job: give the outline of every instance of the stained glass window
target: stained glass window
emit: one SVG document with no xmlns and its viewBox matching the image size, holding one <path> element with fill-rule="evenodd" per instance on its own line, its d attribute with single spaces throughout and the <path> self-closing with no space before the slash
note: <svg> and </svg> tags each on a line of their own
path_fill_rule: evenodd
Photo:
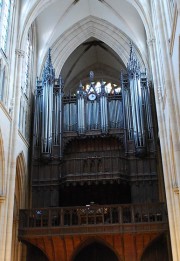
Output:
<svg viewBox="0 0 180 261">
<path fill-rule="evenodd" d="M 2 0 L 0 3 L 1 7 L 0 6 L 1 10 L 1 47 L 4 52 L 6 51 L 7 46 L 7 42 L 9 27 L 10 13 L 11 5 L 11 1 L 9 0 L 4 0 L 2 4 Z"/>
<path fill-rule="evenodd" d="M 2 0 L 0 0 L 0 17 L 1 19 L 2 9 Z"/>
<path fill-rule="evenodd" d="M 24 60 L 23 63 L 23 67 L 21 83 L 21 99 L 20 103 L 19 120 L 19 129 L 22 135 L 27 139 L 29 138 L 29 120 L 28 122 L 30 103 L 29 99 L 30 87 L 30 74 L 32 59 L 32 43 L 31 39 L 32 33 L 30 29 L 30 33 L 29 31 L 26 41 L 25 50 Z"/>
<path fill-rule="evenodd" d="M 4 97 L 4 93 L 5 79 L 5 68 L 2 70 L 0 67 L 0 99 L 2 102 Z"/>
<path fill-rule="evenodd" d="M 30 59 L 30 51 L 31 47 L 30 43 L 29 34 L 26 42 L 25 62 L 24 67 L 24 92 L 26 95 L 27 97 L 28 95 L 28 91 L 29 79 L 29 75 Z"/>
<path fill-rule="evenodd" d="M 118 87 L 116 84 L 109 82 L 110 83 L 104 82 L 105 88 L 106 93 L 113 93 L 111 94 L 116 93 L 116 94 L 120 93 L 121 89 L 119 85 Z M 101 84 L 98 80 L 95 84 L 94 82 L 95 89 L 97 93 L 100 93 L 101 89 Z M 90 89 L 90 85 L 88 84 L 86 84 L 84 88 L 85 90 L 89 92 L 90 91 L 89 87 Z"/>
</svg>

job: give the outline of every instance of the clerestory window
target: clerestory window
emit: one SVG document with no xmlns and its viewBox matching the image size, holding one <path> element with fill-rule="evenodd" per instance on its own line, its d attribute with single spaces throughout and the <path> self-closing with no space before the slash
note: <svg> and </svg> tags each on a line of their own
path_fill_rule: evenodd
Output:
<svg viewBox="0 0 180 261">
<path fill-rule="evenodd" d="M 7 42 L 8 36 L 10 25 L 11 8 L 11 0 L 0 0 L 0 6 L 1 18 L 0 16 L 1 22 L 1 41 L 0 46 L 1 44 L 1 48 L 5 54 L 6 52 L 7 46 Z"/>
</svg>

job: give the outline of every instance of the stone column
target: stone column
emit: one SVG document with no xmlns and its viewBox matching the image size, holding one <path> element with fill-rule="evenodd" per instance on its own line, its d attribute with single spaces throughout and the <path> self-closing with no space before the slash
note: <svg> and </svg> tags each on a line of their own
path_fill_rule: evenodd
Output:
<svg viewBox="0 0 180 261">
<path fill-rule="evenodd" d="M 3 239 L 4 237 L 5 232 L 4 229 L 5 213 L 5 205 L 6 197 L 4 196 L 0 196 L 0 261 L 1 261 L 1 253 L 3 253 L 5 248 L 5 244 Z"/>
<path fill-rule="evenodd" d="M 154 86 L 156 103 L 157 114 L 159 130 L 159 133 L 161 145 L 161 152 L 163 164 L 164 184 L 165 182 L 166 197 L 168 210 L 169 228 L 170 228 L 171 242 L 173 255 L 173 259 L 174 261 L 178 261 L 177 246 L 178 241 L 177 240 L 176 233 L 175 216 L 174 218 L 175 213 L 174 198 L 172 187 L 171 167 L 170 164 L 169 151 L 167 147 L 167 134 L 165 125 L 165 121 L 163 113 L 163 99 L 161 91 L 159 75 L 156 62 L 155 62 L 157 58 L 156 56 L 155 47 L 155 41 L 156 40 L 152 39 L 148 42 L 149 49 L 152 68 Z"/>
<path fill-rule="evenodd" d="M 160 40 L 160 48 L 162 52 L 162 57 L 158 54 L 155 39 L 150 39 L 148 42 L 149 49 L 152 67 L 153 77 L 155 89 L 155 93 L 157 113 L 160 138 L 161 145 L 161 149 L 163 164 L 165 186 L 166 192 L 168 211 L 171 241 L 173 257 L 173 261 L 180 261 L 180 253 L 178 245 L 179 239 L 179 227 L 177 218 L 179 218 L 179 204 L 177 204 L 174 193 L 173 194 L 172 174 L 176 175 L 180 169 L 178 157 L 179 157 L 179 151 L 174 151 L 175 162 L 171 162 L 172 154 L 173 152 L 170 150 L 168 142 L 169 135 L 168 134 L 170 126 L 166 126 L 166 120 L 170 121 L 172 129 L 173 143 L 174 144 L 178 141 L 178 137 L 175 131 L 178 127 L 176 123 L 176 113 L 173 107 L 172 92 L 172 76 L 169 69 L 169 64 L 168 62 L 169 58 L 166 52 L 167 48 L 165 42 L 166 40 L 163 33 L 163 28 L 160 11 L 160 6 L 156 6 L 156 17 L 158 21 L 153 21 L 156 23 L 156 27 L 157 31 L 155 32 L 156 36 L 156 41 L 158 41 L 158 36 Z M 158 59 L 162 59 L 165 67 L 160 68 L 158 63 Z M 164 81 L 164 88 L 166 92 L 163 98 L 162 90 L 161 86 Z M 161 72 L 164 68 L 164 79 L 161 78 Z M 164 108 L 165 106 L 169 113 L 165 114 Z M 171 119 L 169 119 L 169 115 L 172 115 Z"/>
<path fill-rule="evenodd" d="M 5 251 L 2 256 L 2 260 L 11 261 L 11 257 L 12 237 L 13 219 L 14 199 L 15 182 L 16 176 L 16 156 L 17 158 L 16 152 L 18 136 L 18 129 L 19 107 L 20 103 L 21 87 L 21 80 L 22 62 L 24 55 L 24 51 L 20 50 L 16 50 L 15 74 L 14 80 L 15 78 L 14 93 L 14 99 L 15 103 L 14 110 L 12 113 L 12 122 L 11 139 L 10 154 L 11 152 L 10 158 L 10 162 L 8 172 L 7 191 L 6 212 L 6 221 L 4 225 L 5 229 L 5 235 L 4 239 L 5 245 Z"/>
</svg>

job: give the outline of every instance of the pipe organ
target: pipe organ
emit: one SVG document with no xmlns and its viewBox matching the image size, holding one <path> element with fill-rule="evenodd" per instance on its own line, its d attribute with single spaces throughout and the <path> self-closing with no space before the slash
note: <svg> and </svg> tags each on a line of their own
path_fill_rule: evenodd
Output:
<svg viewBox="0 0 180 261">
<path fill-rule="evenodd" d="M 144 201 L 149 197 L 150 202 L 158 195 L 154 192 L 149 195 L 149 186 L 148 182 L 152 182 L 151 191 L 156 191 L 157 184 L 156 161 L 156 153 L 154 139 L 150 98 L 150 92 L 146 73 L 141 71 L 140 67 L 132 47 L 131 47 L 129 60 L 126 73 L 121 73 L 120 88 L 115 85 L 110 88 L 102 81 L 95 84 L 93 71 L 90 72 L 89 84 L 85 86 L 81 83 L 74 94 L 65 93 L 64 83 L 61 75 L 55 79 L 55 72 L 52 65 L 50 50 L 42 75 L 42 79 L 38 79 L 35 94 L 34 133 L 32 188 L 35 206 L 44 205 L 46 206 L 64 204 L 81 204 L 80 200 L 80 188 L 76 194 L 78 198 L 71 202 L 63 200 L 66 198 L 66 191 L 65 187 L 74 184 L 73 186 L 87 184 L 91 185 L 96 184 L 103 190 L 99 184 L 109 184 L 107 190 L 110 188 L 113 182 L 117 183 L 117 194 L 119 199 L 108 199 L 108 203 L 117 202 L 126 203 Z M 142 184 L 142 190 L 137 188 L 136 184 L 146 182 Z M 99 197 L 94 190 L 94 201 Z M 43 198 L 44 203 L 37 201 Z M 47 186 L 45 180 L 50 182 Z M 125 197 L 125 190 L 127 194 Z"/>
<path fill-rule="evenodd" d="M 133 142 L 135 156 L 143 157 L 147 152 L 149 142 L 151 150 L 156 150 L 153 146 L 153 130 L 149 88 L 146 73 L 141 72 L 140 67 L 135 55 L 131 46 L 130 58 L 127 67 L 127 74 L 121 74 L 121 90 L 118 92 L 115 91 L 108 93 L 102 80 L 100 90 L 97 91 L 94 84 L 94 73 L 90 71 L 90 85 L 86 91 L 81 82 L 75 95 L 64 95 L 63 90 L 64 83 L 61 76 L 55 80 L 54 71 L 51 61 L 50 52 L 43 72 L 42 81 L 38 80 L 35 96 L 35 109 L 34 132 L 34 144 L 41 147 L 41 157 L 52 157 L 53 146 L 60 146 L 58 157 L 62 158 L 64 145 L 67 136 L 80 135 L 109 135 L 113 134 L 122 138 L 124 145 L 127 151 L 128 144 Z"/>
<path fill-rule="evenodd" d="M 31 180 L 32 209 L 21 210 L 19 215 L 20 225 L 19 235 L 21 240 L 32 243 L 38 247 L 44 246 L 44 254 L 52 253 L 52 260 L 67 260 L 68 256 L 72 257 L 77 250 L 76 246 L 82 244 L 99 236 L 105 242 L 113 242 L 112 246 L 119 254 L 122 249 L 122 259 L 126 260 L 126 253 L 134 253 L 128 257 L 132 260 L 137 260 L 138 254 L 143 252 L 146 246 L 145 242 L 150 246 L 147 259 L 141 260 L 151 260 L 155 257 L 159 260 L 166 260 L 167 253 L 163 250 L 168 248 L 160 242 L 158 246 L 154 238 L 167 233 L 167 216 L 165 211 L 163 186 L 161 182 L 161 171 L 158 147 L 156 152 L 154 139 L 153 120 L 151 109 L 151 97 L 146 72 L 142 72 L 133 49 L 131 45 L 129 61 L 125 73 L 121 73 L 120 87 L 111 84 L 111 88 L 103 81 L 95 83 L 93 70 L 90 74 L 89 85 L 80 82 L 75 94 L 66 93 L 66 88 L 61 75 L 55 79 L 55 72 L 52 65 L 50 50 L 42 75 L 42 79 L 37 79 L 37 84 L 35 92 L 34 113 L 34 129 Z M 72 255 L 69 254 L 69 246 L 72 246 Z M 153 248 L 149 242 L 154 242 Z M 157 257 L 157 248 L 160 253 Z M 65 253 L 60 256 L 56 253 Z M 34 258 L 39 261 L 42 258 Z"/>
</svg>

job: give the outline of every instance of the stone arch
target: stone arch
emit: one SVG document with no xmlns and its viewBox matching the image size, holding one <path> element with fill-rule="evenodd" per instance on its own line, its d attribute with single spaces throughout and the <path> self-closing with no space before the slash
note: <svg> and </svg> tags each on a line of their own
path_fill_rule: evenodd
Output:
<svg viewBox="0 0 180 261">
<path fill-rule="evenodd" d="M 5 164 L 4 151 L 3 138 L 1 133 L 1 129 L 0 132 L 0 195 L 1 197 L 4 193 L 4 182 L 5 168 Z"/>
<path fill-rule="evenodd" d="M 50 258 L 46 252 L 43 247 L 42 248 L 40 244 L 40 246 L 36 246 L 33 242 L 24 241 L 23 244 L 25 244 L 27 248 L 28 257 L 27 258 L 28 261 L 33 260 L 33 261 L 37 261 L 41 260 L 42 261 L 46 261 L 50 260 Z"/>
<path fill-rule="evenodd" d="M 79 244 L 72 254 L 70 258 L 70 261 L 74 261 L 77 255 L 85 248 L 95 243 L 96 243 L 103 246 L 107 248 L 111 251 L 113 252 L 116 257 L 118 261 L 121 261 L 122 260 L 119 255 L 117 251 L 107 242 L 101 238 L 96 236 L 97 237 L 91 237 L 87 239 L 82 243 L 82 242 Z"/>
<path fill-rule="evenodd" d="M 15 181 L 14 200 L 13 219 L 12 238 L 12 261 L 16 261 L 19 260 L 20 256 L 21 256 L 22 246 L 20 242 L 18 242 L 18 227 L 19 213 L 19 209 L 25 207 L 25 195 L 24 190 L 26 171 L 26 166 L 23 152 L 21 152 L 18 156 L 16 160 L 16 174 Z"/>
<path fill-rule="evenodd" d="M 25 11 L 25 15 L 23 12 L 24 21 L 23 19 L 22 26 L 19 31 L 19 48 L 21 49 L 23 46 L 29 28 L 33 22 L 37 17 L 40 14 L 47 8 L 57 0 L 49 0 L 43 1 L 45 0 L 39 0 L 37 1 L 33 0 L 27 7 L 27 9 L 22 11 Z M 145 28 L 148 40 L 152 38 L 152 23 L 149 15 L 149 11 L 146 6 L 143 5 L 140 0 L 130 1 L 132 0 L 126 0 L 129 4 L 133 5 L 134 9 L 135 8 L 139 15 L 140 16 Z"/>
<path fill-rule="evenodd" d="M 18 206 L 19 207 L 23 207 L 23 206 L 25 203 L 24 198 L 25 200 L 24 193 L 24 187 L 26 172 L 26 165 L 24 155 L 22 151 L 18 156 L 16 162 L 16 174 L 15 189 L 15 193 L 17 198 Z"/>
<path fill-rule="evenodd" d="M 150 260 L 158 261 L 160 260 L 167 261 L 171 260 L 169 251 L 168 250 L 167 239 L 167 235 L 164 233 L 163 233 L 157 237 L 148 244 L 144 250 L 141 256 L 140 261 L 152 261 Z"/>
<path fill-rule="evenodd" d="M 103 42 L 114 50 L 117 54 L 122 60 L 125 66 L 127 64 L 129 57 L 129 52 L 130 50 L 129 43 L 132 39 L 123 32 L 118 28 L 114 26 L 110 23 L 104 20 L 98 18 L 94 16 L 89 16 L 76 23 L 69 29 L 62 34 L 56 41 L 52 47 L 52 55 L 53 65 L 56 70 L 56 75 L 59 75 L 64 64 L 67 59 L 79 45 L 86 41 L 90 38 L 93 37 Z M 146 55 L 142 54 L 138 47 L 133 43 L 135 48 L 138 59 L 142 67 L 150 68 L 148 62 L 146 58 L 145 59 Z M 40 75 L 42 72 L 46 58 L 47 50 L 44 50 L 42 57 L 44 57 L 44 61 L 39 61 L 39 71 L 38 74 Z M 41 64 L 41 69 L 40 66 L 40 62 Z"/>
</svg>

